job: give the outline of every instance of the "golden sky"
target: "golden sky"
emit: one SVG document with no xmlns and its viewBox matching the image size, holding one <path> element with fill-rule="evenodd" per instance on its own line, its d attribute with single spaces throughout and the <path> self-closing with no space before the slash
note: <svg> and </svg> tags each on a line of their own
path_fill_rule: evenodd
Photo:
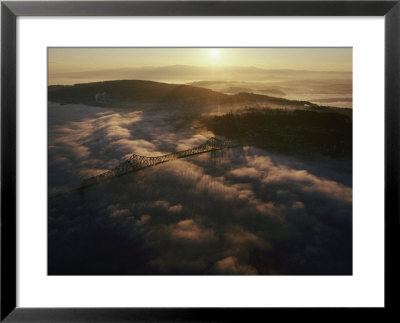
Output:
<svg viewBox="0 0 400 323">
<path fill-rule="evenodd" d="M 81 77 L 86 72 L 128 69 L 169 66 L 174 65 L 183 65 L 213 67 L 223 68 L 231 66 L 242 67 L 255 67 L 270 70 L 278 70 L 282 69 L 297 70 L 347 72 L 352 72 L 352 48 L 48 48 L 49 83 L 55 83 L 51 80 L 62 79 L 64 75 L 72 75 L 77 72 Z M 116 72 L 115 77 L 109 76 L 115 79 L 118 73 Z"/>
</svg>

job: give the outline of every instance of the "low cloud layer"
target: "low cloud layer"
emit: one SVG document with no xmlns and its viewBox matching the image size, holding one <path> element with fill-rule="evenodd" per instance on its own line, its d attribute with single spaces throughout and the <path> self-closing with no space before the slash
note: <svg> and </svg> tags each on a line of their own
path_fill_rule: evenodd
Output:
<svg viewBox="0 0 400 323">
<path fill-rule="evenodd" d="M 278 70 L 265 69 L 252 66 L 207 66 L 175 65 L 167 65 L 165 66 L 154 66 L 130 68 L 100 70 L 77 72 L 62 72 L 50 73 L 50 77 L 49 81 L 51 85 L 56 84 L 71 84 L 97 81 L 102 80 L 141 79 L 159 81 L 195 81 L 202 80 L 213 81 L 230 80 L 253 81 L 263 81 L 300 80 L 308 80 L 351 79 L 352 75 L 351 71 L 345 72 L 313 71 L 299 70 L 290 70 L 286 69 Z"/>
<path fill-rule="evenodd" d="M 307 160 L 276 154 L 250 147 L 239 147 L 198 155 L 162 164 L 120 177 L 85 190 L 78 194 L 54 201 L 49 204 L 49 274 L 203 274 L 216 275 L 293 274 L 352 274 L 352 203 L 351 162 L 329 159 Z M 82 179 L 110 168 L 133 153 L 149 156 L 193 147 L 203 142 L 213 134 L 206 131 L 194 131 L 190 121 L 186 127 L 176 127 L 173 112 L 154 114 L 145 109 L 120 111 L 74 105 L 49 105 L 49 193 L 78 187 Z"/>
</svg>

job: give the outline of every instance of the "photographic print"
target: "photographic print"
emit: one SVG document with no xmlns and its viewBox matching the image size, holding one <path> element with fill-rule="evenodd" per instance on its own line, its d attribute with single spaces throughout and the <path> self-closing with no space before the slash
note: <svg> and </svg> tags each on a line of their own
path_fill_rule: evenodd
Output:
<svg viewBox="0 0 400 323">
<path fill-rule="evenodd" d="M 51 47 L 48 51 L 48 275 L 352 275 L 352 48 L 69 48 Z"/>
</svg>

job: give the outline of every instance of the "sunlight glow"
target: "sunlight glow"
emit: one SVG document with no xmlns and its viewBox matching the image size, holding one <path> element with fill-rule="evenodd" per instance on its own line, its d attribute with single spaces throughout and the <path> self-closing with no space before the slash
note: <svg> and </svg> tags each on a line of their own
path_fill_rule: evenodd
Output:
<svg viewBox="0 0 400 323">
<path fill-rule="evenodd" d="M 211 48 L 209 53 L 210 55 L 213 59 L 217 59 L 218 58 L 220 54 L 220 50 L 215 48 Z"/>
</svg>

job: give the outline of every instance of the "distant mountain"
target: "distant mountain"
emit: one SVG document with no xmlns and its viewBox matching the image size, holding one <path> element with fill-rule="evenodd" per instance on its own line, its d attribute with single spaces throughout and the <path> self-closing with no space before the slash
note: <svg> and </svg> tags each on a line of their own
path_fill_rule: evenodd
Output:
<svg viewBox="0 0 400 323">
<path fill-rule="evenodd" d="M 97 82 L 100 80 L 125 80 L 129 79 L 158 81 L 170 83 L 184 83 L 200 81 L 217 82 L 223 80 L 227 81 L 271 82 L 296 80 L 294 81 L 309 80 L 352 80 L 352 72 L 292 70 L 277 69 L 273 70 L 252 66 L 227 66 L 223 65 L 203 66 L 181 65 L 168 65 L 166 66 L 152 66 L 130 67 L 111 69 L 82 71 L 58 72 L 54 72 L 50 71 L 49 78 L 50 84 L 69 84 L 93 82 Z M 198 86 L 206 86 L 204 84 Z"/>
<path fill-rule="evenodd" d="M 63 86 L 57 85 L 48 87 L 48 100 L 61 103 L 77 103 L 101 106 L 112 106 L 138 102 L 171 103 L 194 104 L 218 104 L 222 105 L 231 104 L 240 104 L 240 105 L 257 103 L 278 105 L 303 106 L 314 106 L 316 105 L 306 101 L 296 101 L 264 95 L 242 92 L 232 95 L 225 94 L 208 89 L 189 85 L 160 83 L 160 82 L 137 80 L 121 80 L 117 81 L 110 81 L 90 83 L 77 84 L 69 86 Z"/>
<path fill-rule="evenodd" d="M 233 86 L 229 86 L 231 87 L 224 88 L 220 90 L 220 92 L 230 94 L 234 94 L 242 92 L 252 92 L 252 89 L 243 87 Z"/>
</svg>

